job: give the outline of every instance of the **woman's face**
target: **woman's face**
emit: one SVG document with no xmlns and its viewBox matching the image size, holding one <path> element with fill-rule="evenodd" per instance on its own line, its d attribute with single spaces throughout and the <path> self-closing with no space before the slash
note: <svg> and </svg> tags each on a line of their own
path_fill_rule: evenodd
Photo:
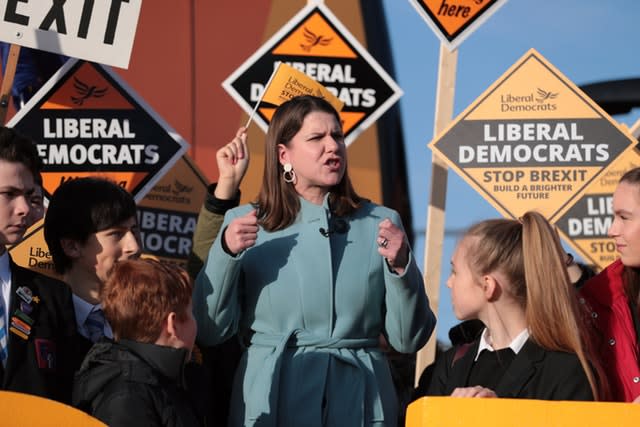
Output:
<svg viewBox="0 0 640 427">
<path fill-rule="evenodd" d="M 300 129 L 287 146 L 278 144 L 280 165 L 290 163 L 296 176 L 294 184 L 297 192 L 306 199 L 312 201 L 318 198 L 322 199 L 331 187 L 339 183 L 343 178 L 346 167 L 346 150 L 343 133 L 340 124 L 332 114 L 319 111 L 313 111 L 306 116 Z"/>
<path fill-rule="evenodd" d="M 451 273 L 446 283 L 451 291 L 452 304 L 454 313 L 458 319 L 463 320 L 478 318 L 485 301 L 485 299 L 482 287 L 470 269 L 467 257 L 467 239 L 463 239 L 457 246 L 451 260 Z"/>
<path fill-rule="evenodd" d="M 636 267 L 640 267 L 640 187 L 639 185 L 626 182 L 622 182 L 618 184 L 613 196 L 613 206 L 614 218 L 608 233 L 614 240 L 622 262 L 625 266 Z"/>
</svg>

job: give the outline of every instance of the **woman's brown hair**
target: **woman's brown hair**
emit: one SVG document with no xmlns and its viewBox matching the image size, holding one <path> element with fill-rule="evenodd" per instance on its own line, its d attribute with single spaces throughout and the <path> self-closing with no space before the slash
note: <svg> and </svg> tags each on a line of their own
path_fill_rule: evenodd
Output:
<svg viewBox="0 0 640 427">
<path fill-rule="evenodd" d="M 632 306 L 636 311 L 636 315 L 638 314 L 638 310 L 640 306 L 640 267 L 624 266 L 623 280 L 627 297 Z M 640 168 L 635 168 L 626 172 L 620 179 L 619 183 L 627 183 L 636 186 L 640 193 Z"/>
<path fill-rule="evenodd" d="M 140 259 L 118 262 L 101 289 L 101 302 L 104 313 L 109 322 L 116 340 L 127 339 L 147 343 L 155 343 L 160 336 L 164 321 L 171 312 L 175 312 L 178 320 L 183 321 L 187 320 L 189 315 L 188 308 L 191 301 L 193 287 L 192 282 L 186 271 L 177 266 L 166 264 L 150 259 Z"/>
<path fill-rule="evenodd" d="M 265 161 L 262 187 L 254 204 L 258 212 L 258 220 L 265 230 L 272 231 L 283 229 L 294 222 L 300 208 L 299 196 L 292 184 L 284 181 L 278 154 L 278 144 L 288 146 L 293 137 L 298 133 L 307 115 L 317 111 L 331 114 L 336 118 L 337 123 L 341 123 L 339 114 L 327 101 L 318 97 L 305 95 L 293 98 L 279 106 L 271 120 L 265 141 Z M 359 208 L 361 199 L 354 190 L 348 174 L 348 168 L 345 167 L 344 176 L 340 182 L 330 189 L 330 197 L 329 201 L 333 214 L 340 216 L 348 215 Z"/>
<path fill-rule="evenodd" d="M 578 357 L 590 383 L 595 399 L 599 397 L 599 387 L 592 370 L 590 354 L 574 287 L 570 282 L 565 263 L 566 254 L 561 245 L 557 233 L 545 218 L 537 212 L 527 212 L 519 220 L 501 219 L 483 221 L 470 228 L 465 237 L 476 237 L 468 240 L 468 256 L 470 269 L 477 275 L 488 274 L 493 271 L 499 271 L 507 276 L 511 284 L 510 291 L 524 309 L 530 337 L 536 343 L 547 350 L 575 353 Z M 596 365 L 596 373 L 601 371 Z"/>
</svg>

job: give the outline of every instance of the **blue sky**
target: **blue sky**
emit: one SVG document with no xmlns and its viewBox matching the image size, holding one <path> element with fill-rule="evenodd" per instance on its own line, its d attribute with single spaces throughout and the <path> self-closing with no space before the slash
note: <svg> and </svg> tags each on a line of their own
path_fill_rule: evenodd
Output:
<svg viewBox="0 0 640 427">
<path fill-rule="evenodd" d="M 640 77 L 640 57 L 637 53 L 640 37 L 637 28 L 637 21 L 640 16 L 640 3 L 636 0 L 544 0 L 536 2 L 521 0 L 510 0 L 463 42 L 458 51 L 457 74 L 455 92 L 454 119 L 529 49 L 534 48 L 573 82 L 578 85 L 613 79 Z M 416 233 L 414 247 L 416 258 L 423 269 L 426 214 L 429 201 L 431 165 L 431 151 L 426 147 L 433 137 L 435 98 L 439 53 L 439 39 L 408 0 L 383 0 L 390 34 L 395 70 L 395 79 L 405 93 L 399 102 L 402 116 L 409 177 L 414 229 Z M 437 334 L 438 338 L 448 343 L 448 329 L 457 323 L 451 309 L 450 294 L 444 283 L 449 273 L 449 261 L 456 242 L 455 231 L 466 228 L 476 221 L 499 216 L 497 211 L 454 172 L 450 170 L 448 181 L 445 224 L 445 239 L 442 257 L 442 266 Z M 640 119 L 640 109 L 636 109 L 629 114 L 614 116 L 615 119 L 630 126 Z"/>
</svg>

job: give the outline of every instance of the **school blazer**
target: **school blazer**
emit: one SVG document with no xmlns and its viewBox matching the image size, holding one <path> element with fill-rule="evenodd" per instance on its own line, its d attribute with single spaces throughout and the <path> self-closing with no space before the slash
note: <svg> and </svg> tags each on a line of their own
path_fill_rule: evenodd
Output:
<svg viewBox="0 0 640 427">
<path fill-rule="evenodd" d="M 41 396 L 65 403 L 70 403 L 73 374 L 72 343 L 76 334 L 76 325 L 70 289 L 62 282 L 19 266 L 12 261 L 10 263 L 12 278 L 7 328 L 8 359 L 4 370 L 0 364 L 0 379 L 1 389 Z M 16 316 L 23 322 L 19 325 L 24 331 L 26 323 L 29 334 L 22 337 L 10 330 Z M 24 294 L 25 288 L 32 297 L 31 303 L 27 303 L 18 293 Z"/>
<path fill-rule="evenodd" d="M 554 351 L 547 351 L 529 339 L 515 358 L 494 390 L 499 397 L 551 400 L 571 400 L 592 401 L 593 397 L 588 379 L 576 354 Z M 456 387 L 466 387 L 467 383 L 479 345 L 479 340 L 475 340 L 469 347 L 465 354 L 454 362 L 457 347 L 446 352 L 436 363 L 432 380 L 426 395 L 437 396 L 449 396 Z"/>
</svg>

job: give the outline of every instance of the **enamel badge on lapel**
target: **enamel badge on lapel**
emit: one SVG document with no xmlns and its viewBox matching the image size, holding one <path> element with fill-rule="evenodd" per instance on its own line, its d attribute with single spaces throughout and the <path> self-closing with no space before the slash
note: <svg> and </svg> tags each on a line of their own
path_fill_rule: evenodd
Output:
<svg viewBox="0 0 640 427">
<path fill-rule="evenodd" d="M 36 338 L 35 342 L 37 361 L 38 365 L 40 369 L 47 369 L 52 370 L 56 369 L 56 345 L 53 341 L 46 339 Z"/>
<path fill-rule="evenodd" d="M 40 300 L 38 296 L 33 296 L 32 290 L 25 286 L 21 286 L 16 289 L 16 293 L 21 300 L 19 303 L 19 308 L 15 310 L 15 311 L 11 317 L 9 331 L 24 340 L 28 339 L 30 335 L 34 320 L 30 315 L 34 309 L 33 303 L 38 304 Z"/>
</svg>

